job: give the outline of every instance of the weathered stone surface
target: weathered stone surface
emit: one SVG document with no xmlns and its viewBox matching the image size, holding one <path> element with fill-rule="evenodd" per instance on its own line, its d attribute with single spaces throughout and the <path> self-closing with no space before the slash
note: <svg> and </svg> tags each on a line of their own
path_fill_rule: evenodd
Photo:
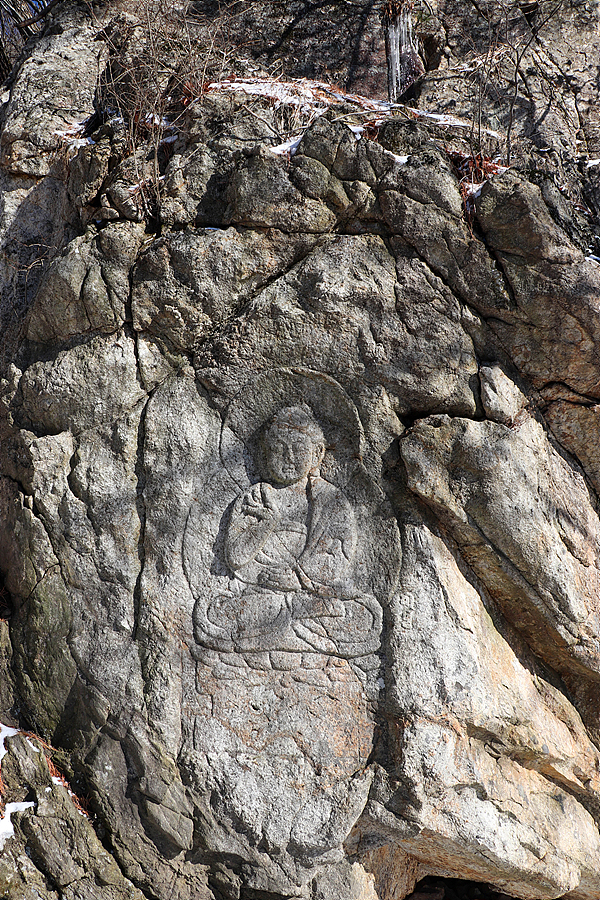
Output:
<svg viewBox="0 0 600 900">
<path fill-rule="evenodd" d="M 38 430 L 56 435 L 71 430 L 77 433 L 96 426 L 111 423 L 133 408 L 146 394 L 137 381 L 134 341 L 123 333 L 105 339 L 97 338 L 59 353 L 55 360 L 37 363 L 30 367 L 20 384 L 23 404 L 19 414 L 24 425 L 33 424 L 32 415 Z M 89 389 L 90 379 L 95 386 L 93 394 Z M 118 395 L 114 390 L 115 383 L 120 384 Z"/>
<path fill-rule="evenodd" d="M 65 249 L 62 255 L 53 261 L 36 296 L 35 302 L 28 318 L 27 339 L 38 342 L 64 341 L 72 337 L 100 331 L 107 333 L 117 331 L 129 316 L 130 291 L 129 274 L 143 238 L 143 229 L 122 222 L 109 226 L 96 235 L 92 232 L 74 240 Z"/>
<path fill-rule="evenodd" d="M 600 662 L 598 638 L 598 560 L 600 533 L 594 504 L 581 474 L 568 465 L 549 443 L 540 424 L 529 417 L 513 429 L 499 424 L 439 417 L 421 422 L 402 439 L 401 452 L 407 468 L 409 487 L 433 507 L 452 530 L 465 555 L 501 605 L 508 618 L 527 632 L 528 640 L 538 654 L 556 668 L 576 671 L 598 677 Z M 527 474 L 535 468 L 535 483 Z"/>
<path fill-rule="evenodd" d="M 600 460 L 597 436 L 599 408 L 596 404 L 585 406 L 565 400 L 558 400 L 550 404 L 545 411 L 545 416 L 551 429 L 564 448 L 568 450 L 578 459 L 596 492 L 600 492 Z"/>
<path fill-rule="evenodd" d="M 511 426 L 517 422 L 519 416 L 528 404 L 527 398 L 515 384 L 497 364 L 493 366 L 481 366 L 479 372 L 481 387 L 481 401 L 487 418 L 502 425 Z"/>
<path fill-rule="evenodd" d="M 4 113 L 4 123 L 0 140 L 0 161 L 4 169 L 12 174 L 38 177 L 48 175 L 52 169 L 53 155 L 73 132 L 73 128 L 86 119 L 92 110 L 98 75 L 107 54 L 104 45 L 93 40 L 94 30 L 88 23 L 72 21 L 67 26 L 68 31 L 42 38 L 20 68 L 15 85 Z"/>
<path fill-rule="evenodd" d="M 94 810 L 93 822 L 79 815 L 63 787 L 51 781 L 41 745 L 17 735 L 2 762 L 8 801 L 31 799 L 35 806 L 17 814 L 0 863 L 0 888 L 9 899 L 278 900 L 403 900 L 428 873 L 486 882 L 515 898 L 600 900 L 600 545 L 598 441 L 598 265 L 586 255 L 591 231 L 551 179 L 577 169 L 574 158 L 555 165 L 534 153 L 471 191 L 446 122 L 416 123 L 351 100 L 318 112 L 211 85 L 203 101 L 183 102 L 168 141 L 146 140 L 154 121 L 121 121 L 109 110 L 87 143 L 51 163 L 57 124 L 49 101 L 33 119 L 27 98 L 40 96 L 44 66 L 64 54 L 61 107 L 84 119 L 93 111 L 91 59 L 103 59 L 110 29 L 96 42 L 81 10 L 35 44 L 16 77 L 3 131 L 2 316 L 13 324 L 0 386 L 0 575 L 8 597 L 0 630 L 1 712 L 42 733 Z M 446 11 L 475 26 L 475 14 L 439 4 L 422 30 L 426 59 L 455 64 L 462 50 L 455 24 L 448 25 L 446 56 L 434 47 Z M 278 28 L 293 23 L 295 4 L 277 13 Z M 287 153 L 276 146 L 293 134 L 298 145 Z M 262 4 L 261 21 L 270 21 L 276 4 Z M 582 74 L 588 65 L 578 49 L 573 66 Z M 560 128 L 571 114 L 567 87 Z M 584 9 L 569 11 L 566 33 Z M 530 116 L 542 96 L 535 81 Z M 26 279 L 7 270 L 34 266 Z M 419 102 L 434 82 L 425 76 Z"/>
<path fill-rule="evenodd" d="M 2 195 L 2 220 L 0 226 L 0 241 L 3 257 L 0 285 L 1 306 L 0 310 L 2 330 L 4 337 L 2 350 L 3 358 L 8 359 L 18 342 L 24 319 L 37 289 L 44 269 L 55 248 L 60 247 L 75 236 L 75 216 L 68 202 L 65 186 L 60 179 L 49 176 L 40 181 L 15 176 L 0 168 L 0 188 Z"/>
<path fill-rule="evenodd" d="M 89 818 L 75 806 L 72 793 L 67 783 L 51 777 L 43 748 L 22 734 L 8 739 L 9 749 L 3 760 L 2 769 L 6 795 L 11 798 L 23 795 L 35 795 L 35 816 L 30 809 L 14 815 L 16 838 L 12 839 L 0 858 L 0 882 L 5 896 L 31 898 L 42 896 L 46 898 L 64 897 L 71 900 L 141 900 L 143 895 L 124 878 L 114 860 L 98 840 Z M 39 869 L 43 870 L 55 889 L 48 888 L 48 882 L 40 878 Z"/>
<path fill-rule="evenodd" d="M 456 327 L 462 316 L 461 306 L 412 253 L 400 249 L 395 262 L 382 239 L 374 236 L 333 236 L 279 280 L 259 294 L 246 311 L 215 341 L 218 367 L 209 377 L 222 380 L 232 358 L 245 360 L 254 369 L 257 346 L 274 363 L 303 366 L 309 364 L 330 372 L 344 384 L 358 385 L 368 371 L 383 384 L 397 414 L 403 415 L 413 404 L 419 408 L 445 408 L 472 414 L 476 408 L 473 380 L 477 371 L 470 337 Z M 198 360 L 205 362 L 205 353 L 201 352 Z M 418 332 L 425 321 L 426 330 Z"/>
<path fill-rule="evenodd" d="M 103 45 L 93 40 L 95 30 L 81 10 L 62 10 L 53 33 L 33 42 L 17 71 L 10 95 L 2 110 L 2 132 L 0 136 L 0 190 L 2 198 L 2 212 L 0 224 L 0 247 L 3 263 L 0 273 L 0 329 L 3 335 L 2 357 L 8 361 L 18 342 L 24 320 L 47 263 L 65 244 L 76 236 L 78 215 L 71 202 L 67 191 L 65 166 L 69 156 L 68 143 L 79 136 L 79 127 L 92 113 L 98 73 L 107 54 Z"/>
<path fill-rule="evenodd" d="M 598 792 L 598 750 L 587 737 L 579 716 L 509 627 L 498 630 L 497 610 L 479 584 L 470 584 L 445 543 L 423 525 L 412 524 L 405 530 L 403 578 L 392 612 L 389 653 L 394 662 L 389 670 L 387 704 L 398 722 L 392 741 L 396 793 L 385 804 L 395 810 L 401 797 L 406 823 L 398 829 L 399 846 L 423 861 L 437 853 L 442 867 L 452 868 L 460 857 L 463 875 L 482 881 L 495 869 L 494 881 L 514 896 L 556 896 L 578 887 L 582 896 L 594 896 L 598 889 L 597 867 L 598 835 L 592 818 L 580 804 L 587 789 Z M 465 845 L 475 848 L 481 834 L 493 834 L 483 867 L 481 860 L 464 852 Z M 561 806 L 571 808 L 572 831 L 562 817 Z M 373 819 L 390 824 L 372 805 Z"/>
<path fill-rule="evenodd" d="M 477 216 L 489 243 L 497 255 L 516 307 L 512 312 L 499 316 L 492 326 L 520 371 L 531 379 L 532 384 L 540 389 L 553 382 L 563 383 L 572 390 L 585 396 L 596 397 L 598 392 L 596 369 L 599 311 L 598 298 L 600 273 L 596 261 L 585 258 L 582 252 L 553 221 L 539 189 L 515 174 L 506 173 L 484 187 L 477 201 Z"/>
<path fill-rule="evenodd" d="M 266 233 L 251 231 L 241 232 L 232 228 L 201 230 L 195 233 L 177 232 L 154 242 L 140 255 L 133 279 L 132 300 L 133 323 L 136 330 L 145 332 L 167 341 L 180 349 L 192 349 L 218 324 L 227 322 L 268 283 L 290 268 L 310 250 L 314 241 L 302 234 L 294 241 L 278 231 Z"/>
<path fill-rule="evenodd" d="M 337 215 L 318 199 L 304 196 L 290 181 L 285 162 L 267 154 L 250 157 L 244 167 L 235 172 L 229 190 L 229 202 L 228 219 L 236 225 L 254 225 L 267 228 L 275 228 L 289 232 L 326 233 L 337 223 Z M 331 203 L 342 210 L 351 203 L 343 192 L 339 190 L 328 197 Z"/>
</svg>

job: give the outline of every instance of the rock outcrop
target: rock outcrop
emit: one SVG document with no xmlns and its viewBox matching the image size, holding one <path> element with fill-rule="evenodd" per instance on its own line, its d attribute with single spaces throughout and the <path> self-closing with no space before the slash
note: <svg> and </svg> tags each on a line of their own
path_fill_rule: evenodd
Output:
<svg viewBox="0 0 600 900">
<path fill-rule="evenodd" d="M 468 879 L 529 900 L 600 900 L 600 264 L 594 253 L 598 221 L 581 200 L 594 196 L 594 165 L 536 150 L 521 130 L 521 155 L 509 168 L 466 152 L 463 125 L 347 96 L 297 111 L 295 140 L 281 147 L 288 107 L 272 101 L 268 81 L 214 83 L 159 140 L 128 147 L 127 121 L 98 111 L 97 81 L 114 47 L 87 10 L 66 6 L 16 71 L 0 134 L 3 360 L 0 402 L 0 697 L 2 720 L 16 725 L 1 763 L 5 802 L 30 804 L 15 811 L 0 856 L 0 887 L 7 900 L 280 900 L 403 900 L 425 875 Z M 574 3 L 565 20 L 568 33 L 597 14 L 591 4 Z M 506 138 L 487 135 L 503 154 Z M 418 89 L 433 91 L 428 73 Z"/>
</svg>

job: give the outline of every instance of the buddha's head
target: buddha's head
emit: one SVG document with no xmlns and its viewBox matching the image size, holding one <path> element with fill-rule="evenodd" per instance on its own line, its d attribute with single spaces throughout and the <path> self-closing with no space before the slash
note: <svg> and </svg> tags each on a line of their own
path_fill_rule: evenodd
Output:
<svg viewBox="0 0 600 900">
<path fill-rule="evenodd" d="M 273 418 L 265 430 L 263 437 L 263 444 L 266 463 L 269 474 L 275 482 L 284 485 L 295 483 L 318 469 L 325 452 L 325 440 L 322 430 L 310 412 L 301 406 L 282 408 Z"/>
</svg>

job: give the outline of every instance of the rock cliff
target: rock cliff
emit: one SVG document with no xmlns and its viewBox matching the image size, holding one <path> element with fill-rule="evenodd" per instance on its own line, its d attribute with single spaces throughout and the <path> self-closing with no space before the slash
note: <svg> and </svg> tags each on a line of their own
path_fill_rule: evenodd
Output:
<svg viewBox="0 0 600 900">
<path fill-rule="evenodd" d="M 596 120 L 598 11 L 592 2 L 506 6 L 512 30 L 491 47 L 489 6 L 434 5 L 416 21 L 425 72 L 403 104 L 387 105 L 378 7 L 359 1 L 346 10 L 341 48 L 330 40 L 324 11 L 274 3 L 254 4 L 228 19 L 232 77 L 174 86 L 166 58 L 163 86 L 182 100 L 170 119 L 110 106 L 148 48 L 144 20 L 111 4 L 59 6 L 14 70 L 2 107 L 0 142 L 0 316 L 3 330 L 0 393 L 0 709 L 4 816 L 0 830 L 0 893 L 9 900 L 404 900 L 422 879 L 460 879 L 527 900 L 600 900 L 600 281 Z M 209 36 L 220 14 L 206 2 L 173 7 Z M 276 58 L 287 77 L 271 78 Z"/>
</svg>

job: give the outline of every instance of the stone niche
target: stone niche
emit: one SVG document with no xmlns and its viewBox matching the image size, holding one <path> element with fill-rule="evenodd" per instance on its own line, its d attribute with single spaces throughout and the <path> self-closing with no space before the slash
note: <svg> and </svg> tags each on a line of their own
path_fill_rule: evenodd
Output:
<svg viewBox="0 0 600 900">
<path fill-rule="evenodd" d="M 278 866 L 292 879 L 343 859 L 342 846 L 364 806 L 374 774 L 367 765 L 373 749 L 377 702 L 382 689 L 381 652 L 383 618 L 398 579 L 401 558 L 399 530 L 390 505 L 363 465 L 364 432 L 355 406 L 335 379 L 309 370 L 276 369 L 252 379 L 228 405 L 220 429 L 215 429 L 193 480 L 181 551 L 181 564 L 190 602 L 186 617 L 194 623 L 189 664 L 181 686 L 186 700 L 178 764 L 193 802 L 200 804 L 208 788 L 218 797 L 213 826 L 221 833 L 227 821 L 243 834 L 258 858 L 276 853 Z"/>
</svg>

